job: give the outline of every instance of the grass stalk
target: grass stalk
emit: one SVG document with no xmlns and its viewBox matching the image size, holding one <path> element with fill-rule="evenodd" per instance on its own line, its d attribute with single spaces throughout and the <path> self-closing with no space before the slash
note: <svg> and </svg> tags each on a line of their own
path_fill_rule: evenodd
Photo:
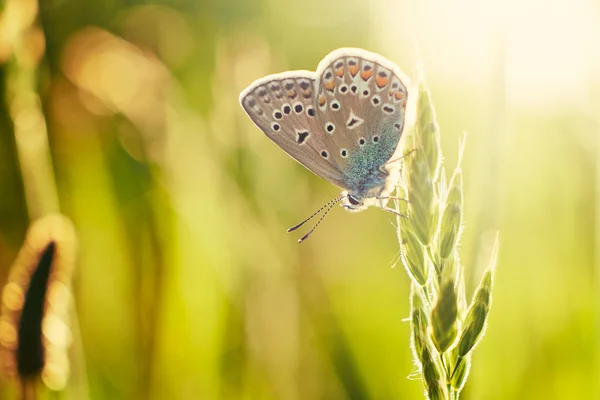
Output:
<svg viewBox="0 0 600 400">
<path fill-rule="evenodd" d="M 414 127 L 407 133 L 407 148 L 417 149 L 405 159 L 401 181 L 397 191 L 399 197 L 408 197 L 409 202 L 396 202 L 396 210 L 409 218 L 397 218 L 397 231 L 402 263 L 411 281 L 411 345 L 414 362 L 420 372 L 427 399 L 458 400 L 467 379 L 471 364 L 471 354 L 483 335 L 486 327 L 491 306 L 493 279 L 498 249 L 497 236 L 489 266 L 485 271 L 471 302 L 467 304 L 464 281 L 464 267 L 460 261 L 458 247 L 463 227 L 463 184 L 461 163 L 465 140 L 459 141 L 459 158 L 450 181 L 446 183 L 445 172 L 440 144 L 440 133 L 429 91 L 421 80 L 418 87 L 417 116 Z"/>
<path fill-rule="evenodd" d="M 59 201 L 49 143 L 46 120 L 38 90 L 39 66 L 45 52 L 45 37 L 42 29 L 37 22 L 40 4 L 34 0 L 7 0 L 0 21 L 1 42 L 12 50 L 7 61 L 7 87 L 5 97 L 11 117 L 29 217 L 32 223 L 28 240 L 20 251 L 25 254 L 32 241 L 35 245 L 46 239 L 50 242 L 58 237 L 58 241 L 74 233 L 68 219 L 59 215 Z M 37 378 L 20 378 L 21 396 L 26 399 L 34 399 L 42 387 L 40 382 L 49 380 Z M 63 274 L 60 270 L 63 264 L 74 263 L 74 259 L 68 261 L 52 261 L 52 266 L 50 280 L 43 292 L 48 296 L 53 296 L 56 291 L 50 285 L 56 280 L 52 274 L 69 276 L 68 280 L 63 282 L 68 291 L 70 284 L 70 274 Z M 74 341 L 73 351 L 79 358 L 78 365 L 83 367 L 85 363 L 83 350 L 79 336 Z M 79 335 L 78 322 L 73 310 L 69 325 L 73 328 L 72 332 Z M 12 269 L 16 270 L 15 274 L 28 267 L 16 262 Z M 31 295 L 27 287 L 29 282 L 19 282 L 27 296 Z M 45 314 L 51 308 L 46 301 Z M 72 249 L 68 247 L 63 252 L 69 253 Z M 3 315 L 7 306 L 3 303 Z M 84 371 L 80 376 L 87 377 Z M 89 387 L 86 379 L 85 386 Z"/>
</svg>

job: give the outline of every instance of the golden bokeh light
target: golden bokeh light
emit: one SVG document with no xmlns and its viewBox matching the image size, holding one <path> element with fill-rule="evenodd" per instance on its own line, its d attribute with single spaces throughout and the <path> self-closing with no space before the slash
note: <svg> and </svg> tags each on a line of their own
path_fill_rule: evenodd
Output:
<svg viewBox="0 0 600 400">
<path fill-rule="evenodd" d="M 464 230 L 459 249 L 466 294 L 459 301 L 468 303 L 486 265 L 496 232 L 500 232 L 499 256 L 486 336 L 478 346 L 461 400 L 600 398 L 599 290 L 600 199 L 600 3 L 588 0 L 507 0 L 502 2 L 414 0 L 307 0 L 300 2 L 246 0 L 153 2 L 122 2 L 5 0 L 0 7 L 0 159 L 0 362 L 2 377 L 17 377 L 21 316 L 40 255 L 53 253 L 39 322 L 45 361 L 33 389 L 44 398 L 44 386 L 64 398 L 199 399 L 420 399 L 424 392 L 415 367 L 410 342 L 410 283 L 400 264 L 393 216 L 374 210 L 351 215 L 335 206 L 309 240 L 301 245 L 284 232 L 340 193 L 337 188 L 298 165 L 252 123 L 239 105 L 239 93 L 255 79 L 285 71 L 314 69 L 325 54 L 342 47 L 361 47 L 390 59 L 412 78 L 423 75 L 437 115 L 447 185 L 459 158 L 456 143 L 468 134 L 462 164 Z M 0 400 L 21 394 L 13 379 L 0 379 Z M 414 119 L 416 96 L 410 92 L 406 121 Z"/>
</svg>

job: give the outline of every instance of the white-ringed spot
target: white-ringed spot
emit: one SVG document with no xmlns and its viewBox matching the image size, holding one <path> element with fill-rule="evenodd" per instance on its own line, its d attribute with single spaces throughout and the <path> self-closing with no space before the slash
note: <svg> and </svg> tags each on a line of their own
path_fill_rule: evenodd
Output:
<svg viewBox="0 0 600 400">
<path fill-rule="evenodd" d="M 325 128 L 328 133 L 332 135 L 335 130 L 335 126 L 332 122 L 328 122 L 325 124 Z"/>
</svg>

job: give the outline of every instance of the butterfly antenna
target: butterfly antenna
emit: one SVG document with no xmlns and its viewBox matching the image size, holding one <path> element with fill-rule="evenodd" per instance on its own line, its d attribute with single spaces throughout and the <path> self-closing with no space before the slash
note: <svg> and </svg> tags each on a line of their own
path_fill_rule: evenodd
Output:
<svg viewBox="0 0 600 400">
<path fill-rule="evenodd" d="M 411 150 L 402 156 L 393 160 L 386 162 L 386 164 L 390 164 L 400 160 L 407 156 L 416 151 L 416 149 L 413 149 Z"/>
<path fill-rule="evenodd" d="M 311 233 L 316 229 L 324 218 L 328 213 L 343 197 L 339 197 L 329 202 L 332 203 L 327 209 L 310 231 L 301 238 L 298 241 L 299 245 L 301 243 L 308 238 Z"/>
<path fill-rule="evenodd" d="M 340 197 L 334 198 L 319 209 L 312 215 L 300 223 L 292 227 L 287 229 L 287 232 L 291 232 L 299 228 L 307 222 L 309 221 L 316 216 L 324 209 L 330 205 L 332 203 L 334 204 L 338 202 L 342 199 L 341 195 Z"/>
</svg>

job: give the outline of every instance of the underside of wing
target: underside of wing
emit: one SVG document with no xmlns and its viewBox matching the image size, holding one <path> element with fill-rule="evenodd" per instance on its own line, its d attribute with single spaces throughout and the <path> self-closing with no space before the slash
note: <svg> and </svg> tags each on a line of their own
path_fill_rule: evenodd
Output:
<svg viewBox="0 0 600 400">
<path fill-rule="evenodd" d="M 341 169 L 331 151 L 331 138 L 326 136 L 317 117 L 315 98 L 317 88 L 315 72 L 306 71 L 292 71 L 285 73 L 267 76 L 254 82 L 240 94 L 240 103 L 253 122 L 272 140 L 288 154 L 312 172 L 330 182 L 343 188 L 343 181 Z"/>
<path fill-rule="evenodd" d="M 347 48 L 336 50 L 323 59 L 317 70 L 317 92 L 316 104 L 319 118 L 330 134 L 337 148 L 342 149 L 339 154 L 335 154 L 336 162 L 345 172 L 352 160 L 357 160 L 357 152 L 364 154 L 374 145 L 378 150 L 373 150 L 372 161 L 365 162 L 384 164 L 393 155 L 404 129 L 409 80 L 405 74 L 392 62 L 376 54 L 361 49 Z"/>
</svg>

